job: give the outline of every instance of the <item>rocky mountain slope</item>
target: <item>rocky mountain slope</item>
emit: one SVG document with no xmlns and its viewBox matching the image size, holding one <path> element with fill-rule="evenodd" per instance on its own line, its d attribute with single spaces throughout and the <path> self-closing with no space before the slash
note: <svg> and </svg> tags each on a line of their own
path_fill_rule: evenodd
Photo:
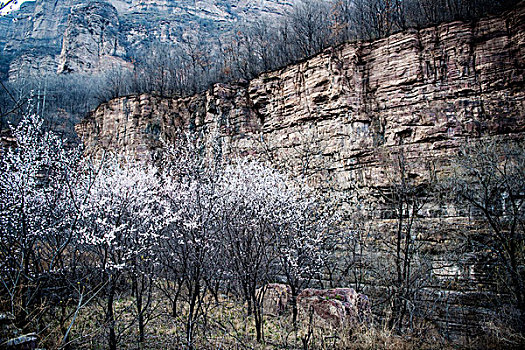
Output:
<svg viewBox="0 0 525 350">
<path fill-rule="evenodd" d="M 449 172 L 451 159 L 469 138 L 525 139 L 524 57 L 525 53 L 525 1 L 514 10 L 497 17 L 490 17 L 472 23 L 454 22 L 420 30 L 411 30 L 376 41 L 350 43 L 327 50 L 312 58 L 278 71 L 266 73 L 246 83 L 234 85 L 218 84 L 206 92 L 187 98 L 162 98 L 150 95 L 126 96 L 103 104 L 77 127 L 89 153 L 96 154 L 105 149 L 116 150 L 131 157 L 152 159 L 162 140 L 174 141 L 179 126 L 198 133 L 208 146 L 207 151 L 214 156 L 250 156 L 269 160 L 297 175 L 306 173 L 314 186 L 361 197 L 353 203 L 366 203 L 373 194 L 372 188 L 386 188 L 392 169 L 384 158 L 391 154 L 403 152 L 410 165 L 409 176 L 422 183 L 428 182 L 431 175 L 441 179 Z M 472 282 L 461 291 L 447 290 L 451 308 L 434 316 L 450 329 L 461 329 L 482 319 L 489 311 L 478 302 L 483 299 L 477 293 L 484 288 L 474 267 L 467 269 L 452 265 L 440 272 L 444 279 L 455 278 Z M 440 259 L 440 248 L 445 250 L 448 234 L 470 223 L 470 214 L 458 212 L 451 206 L 434 203 L 423 212 L 425 229 L 436 243 L 436 262 Z M 376 229 L 385 234 L 393 221 L 387 209 L 373 212 Z M 359 206 L 347 208 L 351 214 L 363 209 Z M 429 173 L 429 164 L 435 171 Z"/>
<path fill-rule="evenodd" d="M 176 42 L 185 37 L 198 37 L 202 40 L 213 40 L 223 35 L 228 35 L 236 23 L 257 19 L 278 17 L 291 6 L 292 1 L 288 0 L 184 0 L 180 1 L 168 0 L 159 1 L 145 0 L 109 0 L 105 1 L 71 0 L 52 1 L 44 0 L 38 0 L 23 3 L 20 9 L 0 18 L 0 78 L 8 77 L 13 80 L 32 74 L 53 74 L 57 72 L 87 72 L 104 69 L 112 65 L 130 61 L 129 52 L 154 40 Z"/>
</svg>

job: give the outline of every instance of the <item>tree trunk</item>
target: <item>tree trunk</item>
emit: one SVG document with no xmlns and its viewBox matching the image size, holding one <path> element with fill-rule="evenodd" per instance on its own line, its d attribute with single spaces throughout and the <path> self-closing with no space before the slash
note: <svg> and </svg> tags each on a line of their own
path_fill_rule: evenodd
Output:
<svg viewBox="0 0 525 350">
<path fill-rule="evenodd" d="M 258 343 L 264 342 L 263 341 L 264 337 L 263 328 L 263 310 L 261 306 L 261 304 L 258 300 L 256 291 L 254 290 L 252 293 L 253 311 L 255 323 L 256 333 L 256 339 Z"/>
<path fill-rule="evenodd" d="M 525 331 L 525 299 L 523 286 L 523 282 L 520 275 L 517 253 L 516 240 L 511 240 L 509 252 L 510 260 L 512 288 L 514 292 L 518 309 L 520 313 L 519 319 L 520 323 L 519 329 L 520 333 Z"/>
<path fill-rule="evenodd" d="M 291 285 L 291 292 L 292 316 L 293 326 L 296 331 L 297 328 L 297 319 L 298 315 L 297 298 L 297 289 L 295 288 L 296 287 Z"/>
<path fill-rule="evenodd" d="M 111 280 L 107 298 L 107 308 L 106 323 L 108 328 L 109 334 L 109 350 L 117 350 L 117 344 L 115 328 L 114 309 L 114 299 L 116 288 L 116 283 L 113 279 Z"/>
<path fill-rule="evenodd" d="M 177 307 L 178 299 L 180 296 L 181 291 L 182 287 L 182 284 L 177 282 L 176 285 L 177 285 L 177 289 L 173 300 L 172 301 L 172 317 L 177 317 Z"/>
<path fill-rule="evenodd" d="M 139 349 L 143 349 L 145 340 L 145 332 L 143 303 L 142 293 L 139 289 L 139 284 L 136 277 L 134 279 L 133 286 L 136 302 L 137 317 L 139 332 Z"/>
<path fill-rule="evenodd" d="M 247 302 L 247 316 L 253 315 L 252 314 L 252 298 L 248 289 L 247 285 L 244 282 L 243 286 L 243 290 L 246 302 Z"/>
<path fill-rule="evenodd" d="M 177 299 L 175 298 L 172 302 L 172 317 L 174 317 L 174 319 L 177 315 Z"/>
<path fill-rule="evenodd" d="M 196 282 L 192 295 L 190 295 L 190 301 L 188 317 L 186 327 L 186 337 L 187 345 L 188 349 L 193 349 L 193 332 L 195 313 L 195 308 L 198 297 L 200 293 L 200 286 L 199 282 Z M 190 292 L 191 294 L 191 290 L 189 288 Z"/>
<path fill-rule="evenodd" d="M 262 323 L 262 315 L 260 307 L 258 305 L 254 307 L 254 313 L 256 332 L 256 339 L 258 343 L 261 343 L 263 338 Z"/>
</svg>

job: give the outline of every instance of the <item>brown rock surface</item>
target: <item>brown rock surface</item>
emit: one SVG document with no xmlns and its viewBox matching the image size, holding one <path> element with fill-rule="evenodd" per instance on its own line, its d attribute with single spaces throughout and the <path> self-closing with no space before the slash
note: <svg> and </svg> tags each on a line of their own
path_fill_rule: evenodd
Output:
<svg viewBox="0 0 525 350">
<path fill-rule="evenodd" d="M 257 155 L 290 165 L 295 173 L 302 170 L 299 148 L 314 155 L 316 161 L 309 170 L 321 187 L 329 179 L 341 191 L 357 181 L 366 184 L 377 184 L 381 172 L 378 155 L 385 150 L 389 151 L 403 147 L 409 159 L 426 159 L 443 160 L 449 158 L 466 138 L 498 135 L 521 138 L 525 130 L 523 77 L 525 32 L 524 18 L 525 8 L 523 4 L 503 17 L 488 18 L 475 23 L 454 22 L 418 31 L 412 30 L 377 41 L 351 43 L 330 49 L 310 59 L 284 69 L 264 74 L 246 84 L 234 85 L 216 85 L 204 93 L 186 98 L 163 98 L 147 95 L 118 98 L 102 105 L 76 128 L 91 153 L 107 148 L 138 157 L 148 157 L 151 149 L 156 148 L 161 137 L 169 141 L 175 126 L 183 124 L 191 130 L 201 132 L 222 154 Z"/>
<path fill-rule="evenodd" d="M 343 328 L 355 326 L 370 320 L 371 313 L 370 304 L 367 296 L 361 294 L 350 288 L 327 289 L 326 290 L 310 289 L 306 289 L 298 295 L 297 300 L 300 318 L 303 322 L 307 323 L 311 320 L 316 327 L 330 327 Z"/>
</svg>

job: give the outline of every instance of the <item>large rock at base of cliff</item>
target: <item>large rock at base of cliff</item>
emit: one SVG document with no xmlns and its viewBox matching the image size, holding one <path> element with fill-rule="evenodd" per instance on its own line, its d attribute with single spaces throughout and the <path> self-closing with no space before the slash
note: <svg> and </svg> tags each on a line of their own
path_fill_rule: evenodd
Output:
<svg viewBox="0 0 525 350">
<path fill-rule="evenodd" d="M 366 322 L 370 321 L 371 311 L 369 300 L 366 295 L 358 293 L 353 288 L 339 288 L 326 290 L 312 289 L 306 289 L 300 293 L 297 299 L 299 315 L 299 319 L 306 323 L 312 323 L 317 327 L 351 328 Z"/>
</svg>

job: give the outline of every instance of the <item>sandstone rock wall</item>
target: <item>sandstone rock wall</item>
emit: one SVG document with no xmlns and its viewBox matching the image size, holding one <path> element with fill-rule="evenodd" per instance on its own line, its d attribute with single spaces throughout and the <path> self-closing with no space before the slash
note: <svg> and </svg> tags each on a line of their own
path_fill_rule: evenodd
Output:
<svg viewBox="0 0 525 350">
<path fill-rule="evenodd" d="M 491 17 L 471 23 L 454 22 L 420 30 L 410 30 L 378 41 L 349 43 L 326 51 L 307 60 L 280 70 L 263 74 L 251 81 L 232 85 L 217 84 L 207 91 L 187 98 L 164 98 L 148 95 L 130 96 L 116 99 L 102 105 L 76 127 L 84 141 L 87 152 L 95 155 L 105 150 L 116 150 L 131 157 L 150 159 L 161 144 L 161 140 L 173 141 L 176 130 L 181 126 L 201 136 L 209 145 L 208 152 L 221 157 L 248 156 L 268 160 L 294 174 L 307 174 L 314 187 L 359 195 L 365 201 L 372 195 L 371 188 L 386 188 L 392 170 L 384 160 L 390 154 L 402 151 L 410 164 L 410 177 L 421 183 L 429 179 L 428 164 L 432 164 L 438 177 L 444 177 L 450 169 L 450 160 L 469 138 L 492 137 L 523 140 L 525 133 L 524 49 L 525 41 L 525 2 L 501 17 Z M 456 266 L 435 269 L 435 275 L 445 281 L 460 281 L 460 290 L 445 290 L 449 303 L 446 311 L 437 311 L 434 317 L 450 331 L 468 332 L 467 326 L 491 315 L 491 310 L 480 303 L 485 287 L 482 274 L 474 265 L 467 269 Z M 423 225 L 436 244 L 436 267 L 445 259 L 440 254 L 445 251 L 449 232 L 469 224 L 468 214 L 435 204 L 426 209 Z M 374 213 L 376 230 L 387 235 L 394 222 L 388 212 L 380 210 Z M 358 209 L 352 206 L 350 213 Z"/>
<path fill-rule="evenodd" d="M 175 126 L 183 125 L 219 143 L 222 154 L 251 155 L 270 158 L 279 163 L 285 163 L 296 173 L 304 170 L 303 158 L 311 155 L 309 170 L 320 186 L 328 181 L 342 191 L 357 182 L 381 185 L 381 154 L 403 147 L 408 159 L 428 159 L 445 162 L 467 138 L 500 135 L 507 137 L 521 137 L 525 129 L 524 61 L 525 27 L 524 21 L 525 7 L 523 2 L 516 10 L 499 17 L 488 18 L 474 23 L 453 22 L 421 30 L 412 30 L 377 41 L 351 43 L 330 49 L 305 61 L 278 71 L 266 73 L 249 82 L 235 85 L 218 84 L 202 94 L 186 98 L 162 98 L 150 95 L 130 96 L 116 99 L 102 105 L 77 127 L 89 151 L 98 151 L 103 148 L 115 149 L 132 156 L 149 157 L 149 150 L 156 148 L 161 135 L 169 141 Z"/>
</svg>

